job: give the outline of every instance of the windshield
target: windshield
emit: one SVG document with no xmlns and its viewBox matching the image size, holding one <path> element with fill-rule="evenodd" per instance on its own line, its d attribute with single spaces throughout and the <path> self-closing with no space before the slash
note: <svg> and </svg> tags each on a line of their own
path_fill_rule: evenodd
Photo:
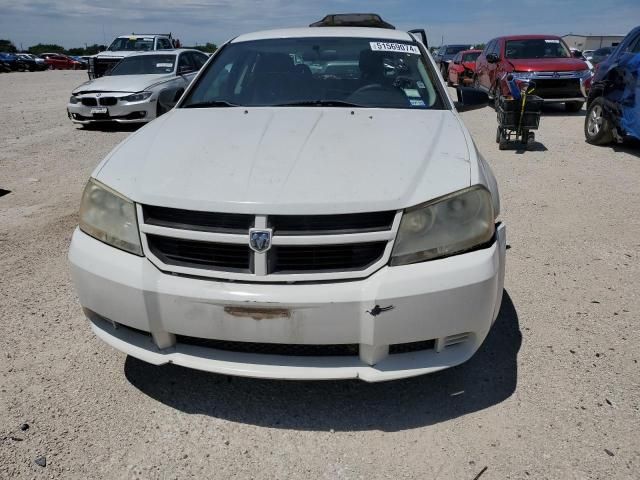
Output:
<svg viewBox="0 0 640 480">
<path fill-rule="evenodd" d="M 224 48 L 201 76 L 181 106 L 185 108 L 215 106 L 311 106 L 401 108 L 442 108 L 443 102 L 435 87 L 434 75 L 427 66 L 416 43 L 392 43 L 375 39 L 323 37 L 311 38 L 272 39 L 233 43 Z"/>
<path fill-rule="evenodd" d="M 109 46 L 108 51 L 149 51 L 153 50 L 154 41 L 153 37 L 138 37 L 133 36 L 129 37 L 123 38 L 118 38 Z"/>
<path fill-rule="evenodd" d="M 448 55 L 454 55 L 460 52 L 468 49 L 469 47 L 468 45 L 465 45 L 461 46 L 450 46 L 446 47 L 445 54 Z"/>
<path fill-rule="evenodd" d="M 506 58 L 517 59 L 557 58 L 567 58 L 571 57 L 570 51 L 566 47 L 559 39 L 525 39 L 523 40 L 511 40 L 506 42 Z"/>
<path fill-rule="evenodd" d="M 473 52 L 475 53 L 470 53 L 464 54 L 462 58 L 462 62 L 475 62 L 476 60 L 479 56 L 481 52 Z"/>
<path fill-rule="evenodd" d="M 173 73 L 176 57 L 177 56 L 164 54 L 162 55 L 142 55 L 126 57 L 113 67 L 109 75 L 113 76 L 120 75 L 164 74 Z"/>
</svg>

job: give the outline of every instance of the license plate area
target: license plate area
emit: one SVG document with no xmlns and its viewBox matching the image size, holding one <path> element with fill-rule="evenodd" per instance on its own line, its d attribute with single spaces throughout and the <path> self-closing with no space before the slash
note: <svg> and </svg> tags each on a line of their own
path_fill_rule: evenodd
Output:
<svg viewBox="0 0 640 480">
<path fill-rule="evenodd" d="M 91 108 L 91 113 L 94 118 L 108 118 L 109 116 L 108 108 L 104 107 L 94 107 L 96 108 Z"/>
</svg>

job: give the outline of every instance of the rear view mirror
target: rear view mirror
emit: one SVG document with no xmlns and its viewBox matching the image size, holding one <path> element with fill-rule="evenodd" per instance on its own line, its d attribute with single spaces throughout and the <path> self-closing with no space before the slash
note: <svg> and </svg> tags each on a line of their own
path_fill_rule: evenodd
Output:
<svg viewBox="0 0 640 480">
<path fill-rule="evenodd" d="M 465 111 L 485 107 L 489 102 L 488 93 L 482 90 L 470 87 L 457 87 L 457 97 L 458 99 L 456 107 L 461 111 Z"/>
</svg>

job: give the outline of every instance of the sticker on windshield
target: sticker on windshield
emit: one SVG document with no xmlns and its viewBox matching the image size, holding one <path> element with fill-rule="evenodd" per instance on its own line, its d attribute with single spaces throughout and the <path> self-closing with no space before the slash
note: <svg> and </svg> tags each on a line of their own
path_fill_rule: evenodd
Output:
<svg viewBox="0 0 640 480">
<path fill-rule="evenodd" d="M 545 39 L 545 43 L 558 44 L 561 42 L 557 39 Z"/>
<path fill-rule="evenodd" d="M 424 101 L 423 100 L 411 99 L 410 98 L 410 102 L 411 106 L 416 107 L 425 107 L 426 105 Z"/>
<path fill-rule="evenodd" d="M 371 50 L 376 51 L 392 52 L 403 53 L 407 53 L 411 54 L 420 55 L 420 51 L 417 46 L 397 43 L 377 42 L 370 42 Z"/>
<path fill-rule="evenodd" d="M 173 68 L 173 63 L 157 63 L 156 66 L 156 68 Z"/>
<path fill-rule="evenodd" d="M 421 81 L 417 81 L 419 82 L 416 82 L 416 84 L 420 89 L 424 89 L 426 88 L 425 84 Z"/>
<path fill-rule="evenodd" d="M 416 89 L 404 89 L 404 93 L 405 93 L 407 97 L 415 97 L 420 98 L 421 96 L 418 90 Z"/>
</svg>

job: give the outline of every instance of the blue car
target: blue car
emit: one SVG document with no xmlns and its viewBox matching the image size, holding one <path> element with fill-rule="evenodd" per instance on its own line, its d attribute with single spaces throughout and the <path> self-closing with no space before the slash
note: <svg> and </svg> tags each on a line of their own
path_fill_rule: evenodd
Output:
<svg viewBox="0 0 640 480">
<path fill-rule="evenodd" d="M 11 53 L 0 53 L 0 62 L 2 71 L 22 71 L 26 70 L 25 62 L 20 61 L 16 55 Z"/>
<path fill-rule="evenodd" d="M 632 30 L 604 61 L 597 65 L 587 103 L 587 112 L 584 129 L 587 142 L 596 145 L 604 145 L 613 141 L 622 142 L 627 136 L 640 140 L 640 26 Z"/>
</svg>

